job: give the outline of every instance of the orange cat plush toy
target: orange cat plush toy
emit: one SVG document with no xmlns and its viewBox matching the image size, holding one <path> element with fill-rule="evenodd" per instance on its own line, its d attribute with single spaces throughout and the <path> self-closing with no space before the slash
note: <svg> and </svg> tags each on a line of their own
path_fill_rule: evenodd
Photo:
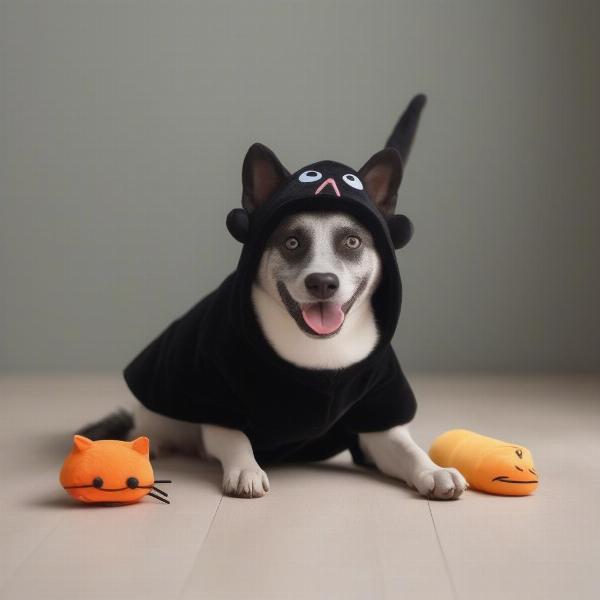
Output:
<svg viewBox="0 0 600 600">
<path fill-rule="evenodd" d="M 60 475 L 60 482 L 64 489 L 75 499 L 88 503 L 116 503 L 127 504 L 136 502 L 148 495 L 168 504 L 167 493 L 155 487 L 156 483 L 170 483 L 170 480 L 155 480 L 153 470 L 149 460 L 149 438 L 140 437 L 130 442 L 113 440 L 103 440 L 93 441 L 81 435 L 74 435 L 73 448 L 64 463 Z"/>
</svg>

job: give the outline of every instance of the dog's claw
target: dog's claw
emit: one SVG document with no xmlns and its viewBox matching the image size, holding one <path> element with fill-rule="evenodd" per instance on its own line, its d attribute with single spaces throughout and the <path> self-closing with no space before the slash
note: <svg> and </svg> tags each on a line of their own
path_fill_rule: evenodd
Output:
<svg viewBox="0 0 600 600">
<path fill-rule="evenodd" d="M 467 482 L 459 471 L 453 468 L 436 468 L 422 471 L 416 474 L 411 484 L 415 487 L 420 494 L 430 499 L 447 500 L 457 499 L 468 487 Z"/>
<path fill-rule="evenodd" d="M 257 466 L 256 468 L 237 469 L 233 469 L 226 472 L 223 478 L 223 492 L 227 495 L 243 498 L 255 498 L 262 497 L 268 492 L 270 488 L 267 476 L 265 472 Z"/>
</svg>

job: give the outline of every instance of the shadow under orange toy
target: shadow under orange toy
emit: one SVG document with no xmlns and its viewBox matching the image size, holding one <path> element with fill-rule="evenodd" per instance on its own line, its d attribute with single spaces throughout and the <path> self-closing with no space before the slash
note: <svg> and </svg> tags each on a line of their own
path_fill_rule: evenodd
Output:
<svg viewBox="0 0 600 600">
<path fill-rule="evenodd" d="M 153 471 L 149 458 L 149 438 L 139 437 L 131 442 L 112 440 L 103 440 L 93 441 L 81 435 L 75 435 L 73 439 L 73 448 L 63 464 L 60 476 L 60 482 L 63 487 L 73 498 L 86 503 L 111 503 L 130 504 L 140 500 L 147 495 L 169 504 L 167 493 L 157 488 L 156 483 L 170 483 L 170 480 L 155 480 Z"/>
<path fill-rule="evenodd" d="M 430 458 L 441 467 L 457 467 L 472 488 L 494 494 L 516 496 L 532 494 L 537 488 L 539 478 L 534 465 L 531 452 L 525 447 L 484 436 L 468 430 L 457 429 L 446 432 L 435 439 L 429 451 Z"/>
</svg>

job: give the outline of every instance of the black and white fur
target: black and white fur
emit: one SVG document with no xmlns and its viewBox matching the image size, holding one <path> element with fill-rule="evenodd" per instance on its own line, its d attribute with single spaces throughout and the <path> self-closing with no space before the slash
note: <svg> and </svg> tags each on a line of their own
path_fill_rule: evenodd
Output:
<svg viewBox="0 0 600 600">
<path fill-rule="evenodd" d="M 381 264 L 369 232 L 350 216 L 344 214 L 308 212 L 295 215 L 282 222 L 272 235 L 262 256 L 252 291 L 252 300 L 258 320 L 267 341 L 281 358 L 299 367 L 337 369 L 347 367 L 367 357 L 377 343 L 379 335 L 370 300 L 379 280 Z M 94 439 L 121 436 L 130 428 L 129 437 L 150 436 L 156 454 L 172 451 L 191 453 L 218 460 L 223 467 L 223 490 L 226 494 L 248 498 L 263 497 L 270 489 L 267 475 L 256 461 L 250 441 L 243 432 L 212 425 L 183 422 L 156 414 L 137 404 L 132 417 L 123 411 L 81 431 Z M 359 434 L 359 443 L 365 455 L 382 473 L 403 481 L 422 495 L 439 499 L 456 499 L 466 490 L 467 482 L 456 469 L 438 467 L 412 439 L 407 424 L 381 432 Z M 402 169 L 401 159 L 405 160 L 424 100 L 417 97 L 401 119 L 389 143 L 402 153 L 382 151 L 365 164 L 364 181 L 374 202 L 385 212 L 393 212 L 399 179 L 393 174 Z M 290 307 L 316 301 L 306 282 L 310 274 L 332 274 L 337 280 L 335 293 L 330 297 L 346 307 L 344 323 L 334 334 L 325 336 L 314 335 L 300 324 Z M 259 159 L 243 168 L 250 181 L 244 181 L 244 203 L 248 209 L 253 203 L 266 201 L 278 182 L 278 161 L 270 159 L 268 149 L 259 147 Z M 309 248 L 302 260 L 292 259 L 284 248 L 285 241 L 299 230 Z M 360 252 L 347 252 L 343 245 L 348 235 L 360 239 Z M 413 110 L 420 101 L 415 118 Z M 388 172 L 388 163 L 396 170 Z"/>
<path fill-rule="evenodd" d="M 374 348 L 378 339 L 378 332 L 369 300 L 379 281 L 381 266 L 370 232 L 349 215 L 314 212 L 296 215 L 288 218 L 277 228 L 261 258 L 257 277 L 252 290 L 252 300 L 259 322 L 267 340 L 278 355 L 296 366 L 313 369 L 341 369 L 365 358 Z M 341 328 L 336 334 L 328 337 L 312 336 L 298 326 L 282 299 L 278 288 L 284 285 L 298 304 L 314 302 L 316 298 L 306 286 L 306 278 L 313 273 L 334 273 L 338 280 L 337 291 L 327 300 L 336 301 L 343 305 L 352 304 Z M 302 233 L 307 250 L 302 262 L 290 261 L 285 254 L 285 239 Z M 360 247 L 346 254 L 339 250 L 348 236 L 360 240 Z"/>
<path fill-rule="evenodd" d="M 370 300 L 380 278 L 380 259 L 373 245 L 370 233 L 352 217 L 344 214 L 314 212 L 295 215 L 282 222 L 272 236 L 262 256 L 252 292 L 252 299 L 259 322 L 266 338 L 274 350 L 287 361 L 303 368 L 344 368 L 366 357 L 377 344 L 378 332 Z M 269 491 L 268 477 L 255 460 L 250 441 L 242 432 L 217 426 L 182 422 L 156 414 L 139 405 L 134 410 L 134 427 L 129 436 L 147 435 L 152 439 L 155 452 L 159 454 L 172 451 L 199 454 L 217 459 L 223 467 L 223 489 L 225 493 L 242 497 L 260 497 Z M 379 433 L 360 434 L 360 444 L 365 454 L 383 473 L 402 480 L 424 495 L 441 499 L 457 498 L 466 488 L 466 482 L 458 470 L 439 468 L 411 438 L 408 427 L 404 425 Z M 333 298 L 343 304 L 358 292 L 340 330 L 335 335 L 322 339 L 303 331 L 290 314 L 278 290 L 278 284 L 284 283 L 292 297 L 300 304 L 315 300 L 304 283 L 310 273 L 334 273 L 340 282 Z M 298 264 L 286 258 L 281 245 L 292 232 L 302 231 L 310 250 L 306 259 Z M 359 238 L 361 242 L 360 256 L 350 257 L 339 252 L 339 232 Z M 88 431 L 89 436 L 102 437 L 102 431 Z M 115 430 L 115 422 L 106 425 Z"/>
</svg>

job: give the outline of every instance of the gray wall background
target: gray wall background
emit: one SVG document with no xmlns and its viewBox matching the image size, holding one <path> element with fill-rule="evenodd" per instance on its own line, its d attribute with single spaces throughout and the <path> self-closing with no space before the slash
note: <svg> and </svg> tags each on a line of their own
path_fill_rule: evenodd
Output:
<svg viewBox="0 0 600 600">
<path fill-rule="evenodd" d="M 317 159 L 332 158 L 358 167 L 381 146 L 401 110 L 415 92 L 426 92 L 430 99 L 402 189 L 399 208 L 415 221 L 416 238 L 399 256 L 406 296 L 396 343 L 402 362 L 411 370 L 588 371 L 600 368 L 599 200 L 600 156 L 600 4 L 592 1 L 507 1 L 235 2 L 2 0 L 0 18 L 1 201 L 0 208 L 0 369 L 4 371 L 82 371 L 118 369 L 169 322 L 215 286 L 234 267 L 240 246 L 225 233 L 224 218 L 239 203 L 241 162 L 248 146 L 256 140 L 271 146 L 290 170 Z"/>
</svg>

